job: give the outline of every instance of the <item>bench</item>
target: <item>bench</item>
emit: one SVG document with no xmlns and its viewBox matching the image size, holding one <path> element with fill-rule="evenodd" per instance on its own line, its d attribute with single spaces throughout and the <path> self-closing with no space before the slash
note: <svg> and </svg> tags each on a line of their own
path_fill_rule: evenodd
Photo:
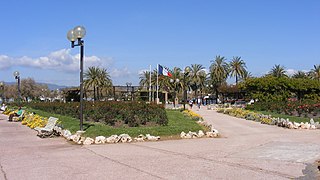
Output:
<svg viewBox="0 0 320 180">
<path fill-rule="evenodd" d="M 41 128 L 42 127 L 37 127 L 33 129 L 36 130 L 38 132 L 37 136 L 41 137 L 39 138 L 51 137 L 55 135 L 54 128 L 57 122 L 58 118 L 52 117 L 51 116 L 48 120 L 48 122 L 45 127 Z"/>
</svg>

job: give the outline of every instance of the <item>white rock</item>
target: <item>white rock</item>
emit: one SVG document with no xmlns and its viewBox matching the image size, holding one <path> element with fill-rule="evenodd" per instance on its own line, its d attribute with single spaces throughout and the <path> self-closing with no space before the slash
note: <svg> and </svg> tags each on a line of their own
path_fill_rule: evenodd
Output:
<svg viewBox="0 0 320 180">
<path fill-rule="evenodd" d="M 287 126 L 289 129 L 293 129 L 294 127 L 293 123 L 291 122 L 290 121 L 287 125 Z"/>
<path fill-rule="evenodd" d="M 187 133 L 184 138 L 189 139 L 193 138 L 192 137 L 192 135 L 188 133 Z"/>
<path fill-rule="evenodd" d="M 200 138 L 204 136 L 205 135 L 203 131 L 201 130 L 200 129 L 198 133 L 198 137 L 200 137 Z"/>
<path fill-rule="evenodd" d="M 298 129 L 300 125 L 299 123 L 293 122 L 293 127 L 294 129 Z"/>
<path fill-rule="evenodd" d="M 153 136 L 149 134 L 146 134 L 146 139 L 150 141 L 156 141 L 160 139 L 160 136 Z"/>
<path fill-rule="evenodd" d="M 74 135 L 69 136 L 67 139 L 71 141 L 78 142 L 80 140 L 81 136 L 76 134 L 72 134 Z"/>
<path fill-rule="evenodd" d="M 60 135 L 64 134 L 63 133 L 62 131 L 63 131 L 61 127 L 55 126 L 54 126 L 53 130 L 55 131 Z"/>
<path fill-rule="evenodd" d="M 308 123 L 305 124 L 305 129 L 310 129 L 311 125 Z"/>
<path fill-rule="evenodd" d="M 212 129 L 212 132 L 215 133 L 219 134 L 219 131 L 216 129 Z"/>
<path fill-rule="evenodd" d="M 97 136 L 95 139 L 94 143 L 97 144 L 105 143 L 106 139 L 106 137 L 102 136 Z"/>
<path fill-rule="evenodd" d="M 141 134 L 137 137 L 139 138 L 141 138 L 145 139 L 145 136 L 142 134 Z"/>
<path fill-rule="evenodd" d="M 216 129 L 212 129 L 212 136 L 214 137 L 218 137 L 220 134 L 218 130 Z"/>
<path fill-rule="evenodd" d="M 189 136 L 190 134 L 191 138 L 197 138 L 198 136 L 196 132 L 193 132 L 189 131 L 188 134 Z"/>
<path fill-rule="evenodd" d="M 111 143 L 116 143 L 118 139 L 118 136 L 117 135 L 113 135 L 111 136 L 105 139 L 107 140 L 104 142 Z"/>
<path fill-rule="evenodd" d="M 315 122 L 315 127 L 318 129 L 320 129 L 320 124 L 317 120 L 317 122 Z"/>
<path fill-rule="evenodd" d="M 310 128 L 310 129 L 315 130 L 316 128 L 316 126 L 315 125 L 311 125 Z"/>
<path fill-rule="evenodd" d="M 94 143 L 94 139 L 93 139 L 89 137 L 88 137 L 84 140 L 83 145 L 89 145 L 93 143 Z"/>
<path fill-rule="evenodd" d="M 119 136 L 119 142 L 125 143 L 126 142 L 131 142 L 132 140 L 132 138 L 127 134 L 122 134 L 120 135 Z"/>
<path fill-rule="evenodd" d="M 213 132 L 206 132 L 206 136 L 210 138 L 213 138 L 214 137 Z"/>
<path fill-rule="evenodd" d="M 133 139 L 135 140 L 133 141 L 140 142 L 144 142 L 144 138 L 141 138 L 137 137 Z"/>
<path fill-rule="evenodd" d="M 313 125 L 315 125 L 315 123 L 312 117 L 310 120 L 310 124 Z"/>
<path fill-rule="evenodd" d="M 80 144 L 84 144 L 82 143 L 84 142 L 86 138 L 85 137 L 81 137 L 79 141 L 76 143 L 80 145 Z"/>
<path fill-rule="evenodd" d="M 63 130 L 63 137 L 67 138 L 72 135 L 70 131 L 68 130 Z"/>
<path fill-rule="evenodd" d="M 305 129 L 305 125 L 302 121 L 300 124 L 300 128 L 303 129 Z"/>
<path fill-rule="evenodd" d="M 186 134 L 185 132 L 181 132 L 180 136 L 181 138 L 185 138 Z"/>
</svg>

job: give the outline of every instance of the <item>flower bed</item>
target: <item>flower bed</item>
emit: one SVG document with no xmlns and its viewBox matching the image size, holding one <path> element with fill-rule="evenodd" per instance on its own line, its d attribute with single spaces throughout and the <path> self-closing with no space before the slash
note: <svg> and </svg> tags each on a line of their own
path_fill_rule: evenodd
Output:
<svg viewBox="0 0 320 180">
<path fill-rule="evenodd" d="M 199 121 L 199 120 L 203 120 L 202 116 L 201 116 L 198 114 L 190 110 L 184 110 L 182 113 L 187 116 L 191 118 L 192 119 Z"/>
<path fill-rule="evenodd" d="M 303 122 L 299 123 L 295 122 L 291 122 L 289 119 L 279 118 L 273 117 L 270 115 L 261 114 L 239 108 L 220 108 L 216 110 L 218 111 L 216 112 L 227 114 L 236 117 L 254 121 L 259 122 L 263 124 L 276 125 L 281 127 L 285 127 L 291 129 L 320 129 L 320 125 L 319 122 L 314 122 L 314 121 L 311 117 L 310 122 Z"/>
<path fill-rule="evenodd" d="M 44 127 L 47 123 L 49 118 L 40 116 L 39 115 L 28 112 L 23 113 L 25 114 L 22 119 L 21 122 L 22 125 L 25 125 L 33 129 L 36 127 Z M 16 110 L 7 109 L 3 114 L 10 115 L 12 113 L 16 112 Z"/>
<path fill-rule="evenodd" d="M 266 110 L 280 114 L 284 114 L 294 116 L 314 118 L 315 117 L 320 117 L 320 103 L 319 103 L 315 101 L 309 101 L 311 100 L 307 101 L 301 101 L 303 102 L 297 101 L 290 101 L 284 102 L 286 101 L 272 102 L 256 102 L 255 104 L 246 106 L 246 109 L 260 111 L 266 111 Z"/>
</svg>

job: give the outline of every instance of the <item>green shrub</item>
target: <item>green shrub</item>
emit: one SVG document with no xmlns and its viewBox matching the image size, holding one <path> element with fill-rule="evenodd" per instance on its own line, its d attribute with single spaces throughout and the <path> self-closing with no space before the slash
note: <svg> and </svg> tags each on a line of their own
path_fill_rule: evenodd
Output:
<svg viewBox="0 0 320 180">
<path fill-rule="evenodd" d="M 84 102 L 84 119 L 89 121 L 96 122 L 101 122 L 101 123 L 113 126 L 117 124 L 125 124 L 131 127 L 143 126 L 150 124 L 163 125 L 167 125 L 168 119 L 163 105 L 150 104 L 135 102 L 111 102 Z M 75 118 L 79 118 L 79 102 L 67 103 L 51 102 L 53 103 L 36 103 L 24 104 L 34 109 L 37 109 L 52 113 L 70 116 Z"/>
</svg>

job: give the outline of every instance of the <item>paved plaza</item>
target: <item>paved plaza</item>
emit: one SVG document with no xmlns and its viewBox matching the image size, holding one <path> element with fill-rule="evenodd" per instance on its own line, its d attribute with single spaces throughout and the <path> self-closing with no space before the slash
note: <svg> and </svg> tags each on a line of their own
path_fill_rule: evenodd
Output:
<svg viewBox="0 0 320 180">
<path fill-rule="evenodd" d="M 175 140 L 152 142 L 94 145 L 84 146 L 74 145 L 62 138 L 41 139 L 36 136 L 36 132 L 18 123 L 6 121 L 7 116 L 0 114 L 0 180 L 36 180 L 45 179 L 49 180 L 86 179 L 94 180 L 111 179 L 232 179 L 290 179 L 294 178 L 307 179 L 316 179 L 317 172 L 314 162 L 320 158 L 320 130 L 292 130 L 266 125 L 229 116 L 203 108 L 199 111 L 193 109 L 223 134 L 221 138 L 210 138 Z"/>
</svg>

